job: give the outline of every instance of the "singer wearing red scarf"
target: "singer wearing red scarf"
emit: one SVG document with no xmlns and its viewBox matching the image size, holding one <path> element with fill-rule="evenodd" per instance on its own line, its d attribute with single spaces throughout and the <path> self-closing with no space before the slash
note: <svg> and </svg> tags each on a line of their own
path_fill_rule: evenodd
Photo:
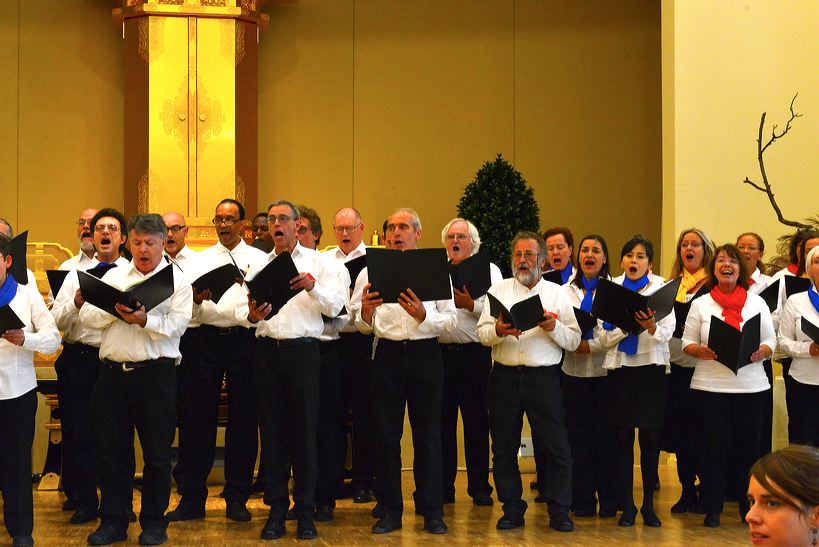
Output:
<svg viewBox="0 0 819 547">
<path fill-rule="evenodd" d="M 763 299 L 747 291 L 750 268 L 742 252 L 734 244 L 725 244 L 716 248 L 714 257 L 708 266 L 710 293 L 693 301 L 687 318 L 682 340 L 683 352 L 697 359 L 691 383 L 697 412 L 697 429 L 700 433 L 701 460 L 701 503 L 705 513 L 704 526 L 719 527 L 727 485 L 733 485 L 734 494 L 739 501 L 739 516 L 743 521 L 749 507 L 742 485 L 746 481 L 751 466 L 761 455 L 761 428 L 764 405 L 764 393 L 770 386 L 763 367 L 763 361 L 771 356 L 777 341 L 770 312 Z M 751 363 L 737 370 L 736 375 L 731 369 L 719 362 L 719 356 L 708 345 L 711 322 L 721 320 L 740 331 L 746 321 L 760 315 L 760 346 L 751 356 Z M 728 452 L 732 445 L 735 463 L 728 465 Z"/>
</svg>

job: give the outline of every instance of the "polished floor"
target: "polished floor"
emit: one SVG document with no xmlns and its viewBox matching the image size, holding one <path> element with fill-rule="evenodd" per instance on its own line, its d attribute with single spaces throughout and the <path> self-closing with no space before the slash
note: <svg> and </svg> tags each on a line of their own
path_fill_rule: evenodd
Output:
<svg viewBox="0 0 819 547">
<path fill-rule="evenodd" d="M 534 493 L 526 490 L 526 499 L 530 503 L 525 528 L 506 532 L 497 531 L 494 525 L 502 513 L 498 504 L 492 507 L 474 507 L 465 492 L 465 473 L 458 473 L 456 504 L 445 505 L 445 519 L 449 527 L 449 534 L 435 537 L 423 531 L 423 518 L 413 515 L 412 498 L 412 473 L 404 473 L 405 513 L 402 530 L 384 536 L 374 536 L 369 532 L 374 520 L 370 515 L 373 504 L 357 505 L 348 500 L 338 502 L 334 522 L 317 524 L 320 538 L 313 543 L 323 545 L 405 544 L 410 545 L 425 543 L 471 545 L 591 545 L 653 546 L 666 545 L 746 545 L 750 543 L 747 526 L 740 524 L 736 504 L 726 503 L 721 529 L 707 529 L 702 526 L 702 515 L 672 515 L 669 510 L 680 494 L 673 464 L 660 466 L 661 489 L 658 493 L 656 510 L 664 525 L 658 529 L 643 527 L 639 515 L 634 528 L 619 528 L 616 519 L 575 518 L 576 531 L 572 533 L 558 533 L 550 529 L 545 505 L 533 503 Z M 248 523 L 236 523 L 226 519 L 224 513 L 225 503 L 218 495 L 221 487 L 210 488 L 206 520 L 170 524 L 168 529 L 169 545 L 188 545 L 193 546 L 274 544 L 258 539 L 268 511 L 259 496 L 252 497 L 248 505 L 254 520 Z M 35 492 L 35 541 L 40 545 L 85 545 L 85 539 L 97 524 L 68 525 L 70 514 L 60 511 L 64 496 L 56 492 Z M 135 524 L 129 530 L 129 542 L 116 545 L 138 545 L 139 526 Z M 288 523 L 287 536 L 277 543 L 295 543 L 295 523 Z M 0 545 L 10 545 L 10 539 L 3 533 Z M 638 506 L 641 496 L 638 483 L 634 491 Z M 176 505 L 179 496 L 172 494 L 171 509 Z M 138 512 L 139 494 L 135 491 L 135 507 Z M 532 477 L 525 474 L 524 481 L 527 486 Z"/>
</svg>

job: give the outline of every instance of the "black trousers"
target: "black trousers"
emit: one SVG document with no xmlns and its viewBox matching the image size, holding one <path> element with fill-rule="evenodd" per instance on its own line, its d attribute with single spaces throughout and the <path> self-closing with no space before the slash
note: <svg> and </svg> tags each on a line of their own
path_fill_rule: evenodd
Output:
<svg viewBox="0 0 819 547">
<path fill-rule="evenodd" d="M 683 490 L 689 495 L 693 491 L 699 470 L 697 462 L 700 452 L 697 446 L 698 435 L 696 424 L 696 416 L 697 412 L 693 392 L 689 387 L 694 373 L 694 368 L 682 367 L 671 363 L 671 373 L 667 378 L 668 383 L 665 422 L 662 437 L 661 449 L 676 453 L 678 478 Z"/>
<path fill-rule="evenodd" d="M 128 526 L 126 511 L 130 504 L 133 473 L 133 431 L 135 427 L 143 452 L 142 504 L 139 518 L 142 529 L 164 529 L 168 525 L 164 515 L 169 502 L 171 483 L 171 448 L 176 426 L 176 379 L 174 362 L 170 359 L 160 359 L 151 365 L 124 372 L 120 365 L 103 361 L 92 397 L 92 417 L 97 448 L 101 493 L 100 516 L 103 524 L 111 524 L 124 531 Z"/>
<path fill-rule="evenodd" d="M 613 429 L 605 423 L 607 377 L 580 378 L 563 374 L 562 382 L 566 415 L 565 419 L 573 463 L 572 480 L 572 510 L 596 510 L 598 501 L 601 509 L 616 510 L 617 504 L 612 477 L 612 455 Z"/>
<path fill-rule="evenodd" d="M 33 499 L 31 478 L 32 466 L 32 447 L 34 436 L 37 405 L 36 388 L 16 398 L 0 400 L 0 491 L 3 497 L 3 510 L 5 527 L 11 537 L 32 535 L 33 527 Z"/>
<path fill-rule="evenodd" d="M 702 465 L 701 488 L 703 507 L 706 513 L 718 514 L 722 512 L 723 502 L 726 493 L 733 494 L 739 501 L 742 508 L 750 468 L 761 455 L 761 429 L 765 392 L 753 393 L 718 393 L 694 390 L 695 402 L 698 412 L 697 426 L 701 436 Z M 729 447 L 733 447 L 735 464 L 729 465 Z M 733 485 L 734 492 L 727 492 L 726 484 Z"/>
<path fill-rule="evenodd" d="M 491 494 L 493 489 L 489 483 L 489 424 L 487 394 L 489 373 L 491 366 L 491 349 L 477 343 L 467 344 L 441 344 L 443 364 L 443 389 L 441 427 L 442 440 L 443 494 L 444 499 L 454 499 L 457 470 L 457 425 L 459 410 L 463 421 L 464 449 L 467 472 L 467 493 L 472 497 Z"/>
<path fill-rule="evenodd" d="M 789 387 L 791 395 L 788 399 L 788 419 L 789 443 L 794 444 L 807 444 L 819 448 L 819 385 L 813 385 L 802 383 L 792 378 Z"/>
<path fill-rule="evenodd" d="M 339 353 L 342 364 L 342 376 L 344 399 L 343 418 L 346 424 L 348 414 L 352 420 L 352 482 L 354 490 L 369 490 L 374 488 L 377 460 L 377 449 L 376 426 L 374 412 L 374 399 L 371 381 L 373 335 L 366 335 L 359 333 L 341 333 Z M 346 450 L 346 431 L 342 431 L 342 444 Z M 342 451 L 338 458 L 343 459 L 345 455 Z"/>
<path fill-rule="evenodd" d="M 401 441 L 404 423 L 404 409 L 408 408 L 414 451 L 413 471 L 416 489 L 414 496 L 417 511 L 428 518 L 439 517 L 443 515 L 441 452 L 441 408 L 443 377 L 443 369 L 440 349 L 436 339 L 409 341 L 378 340 L 373 373 L 379 448 L 378 487 L 379 500 L 390 515 L 401 518 L 403 511 L 403 502 L 401 484 Z"/>
<path fill-rule="evenodd" d="M 772 448 L 773 418 L 773 390 L 774 382 L 772 364 L 771 359 L 763 361 L 763 366 L 770 385 L 771 386 L 765 393 L 765 398 L 762 418 L 761 451 L 763 455 L 771 452 Z"/>
<path fill-rule="evenodd" d="M 225 329 L 201 325 L 195 344 L 195 356 L 186 362 L 184 406 L 182 428 L 185 432 L 184 441 L 185 451 L 181 502 L 204 508 L 207 497 L 207 479 L 214 462 L 219 402 L 224 379 L 227 387 L 228 405 L 228 419 L 225 434 L 225 477 L 224 498 L 227 503 L 238 502 L 245 503 L 250 495 L 258 446 L 256 392 L 252 361 L 256 335 L 253 330 L 236 327 Z"/>
<path fill-rule="evenodd" d="M 524 412 L 530 424 L 533 438 L 533 445 L 542 447 L 546 456 L 540 471 L 544 474 L 541 493 L 546 498 L 550 515 L 569 512 L 572 500 L 571 488 L 573 463 L 564 418 L 563 397 L 560 385 L 559 366 L 532 367 L 520 366 L 507 366 L 496 362 L 490 373 L 488 392 L 489 418 L 493 458 L 493 474 L 499 500 L 503 503 L 504 514 L 522 516 L 528 506 L 522 498 L 522 486 L 517 457 L 521 436 Z"/>
<path fill-rule="evenodd" d="M 72 355 L 75 344 L 64 341 L 60 355 L 56 359 L 54 366 L 57 378 L 57 389 L 61 434 L 61 465 L 60 482 L 65 495 L 70 500 L 75 500 L 74 477 L 75 468 L 74 459 L 74 420 L 71 393 L 71 363 Z"/>
<path fill-rule="evenodd" d="M 97 457 L 95 449 L 91 407 L 92 394 L 97 381 L 101 364 L 99 357 L 99 348 L 77 343 L 72 351 L 70 382 L 74 430 L 74 444 L 73 448 L 74 462 L 75 498 L 78 508 L 96 511 L 99 503 L 97 494 L 98 474 Z"/>
<path fill-rule="evenodd" d="M 343 410 L 345 407 L 341 391 L 341 362 L 339 356 L 339 341 L 324 341 L 319 343 L 321 359 L 319 381 L 319 416 L 317 428 L 317 456 L 318 472 L 314 498 L 316 505 L 333 507 L 335 503 L 335 488 L 339 477 L 341 460 L 339 454 L 338 431 L 346 426 Z"/>
<path fill-rule="evenodd" d="M 176 368 L 177 380 L 177 414 L 178 418 L 177 429 L 177 461 L 172 470 L 172 476 L 181 494 L 183 487 L 183 478 L 185 474 L 188 457 L 186 453 L 185 433 L 186 413 L 186 408 L 190 408 L 190 402 L 186 400 L 188 391 L 186 387 L 186 373 L 189 362 L 196 359 L 197 351 L 196 347 L 199 342 L 199 327 L 187 328 L 180 339 L 179 349 L 183 359 Z"/>
<path fill-rule="evenodd" d="M 298 514 L 311 515 L 314 509 L 314 495 L 317 479 L 317 428 L 319 408 L 319 391 L 320 357 L 319 344 L 316 339 L 306 338 L 291 340 L 277 340 L 265 337 L 257 338 L 253 360 L 257 394 L 257 399 L 263 456 L 265 463 L 265 501 L 271 505 L 270 517 L 283 521 L 289 507 L 288 481 L 292 462 L 294 485 L 293 497 Z"/>
</svg>

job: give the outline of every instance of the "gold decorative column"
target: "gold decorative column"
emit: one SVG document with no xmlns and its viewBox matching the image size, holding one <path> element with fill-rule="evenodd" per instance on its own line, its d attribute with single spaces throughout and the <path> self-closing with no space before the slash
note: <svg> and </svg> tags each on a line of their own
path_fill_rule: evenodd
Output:
<svg viewBox="0 0 819 547">
<path fill-rule="evenodd" d="M 217 202 L 226 197 L 234 197 L 244 204 L 250 216 L 257 211 L 258 165 L 257 140 L 257 58 L 259 33 L 269 19 L 261 10 L 264 0 L 121 0 L 121 6 L 113 10 L 114 19 L 121 24 L 125 46 L 125 169 L 125 213 L 178 211 L 187 216 L 190 243 L 213 241 L 216 235 L 210 222 Z"/>
</svg>

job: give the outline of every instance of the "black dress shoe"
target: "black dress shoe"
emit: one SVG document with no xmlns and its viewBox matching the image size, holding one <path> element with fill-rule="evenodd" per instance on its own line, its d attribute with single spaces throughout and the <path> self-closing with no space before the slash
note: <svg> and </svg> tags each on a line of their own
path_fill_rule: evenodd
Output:
<svg viewBox="0 0 819 547">
<path fill-rule="evenodd" d="M 716 528 L 720 527 L 720 515 L 717 513 L 707 513 L 704 518 L 703 525 L 710 528 Z"/>
<path fill-rule="evenodd" d="M 680 498 L 671 508 L 671 512 L 677 514 L 686 513 L 696 505 L 697 501 L 697 496 L 695 491 L 689 491 L 683 490 Z"/>
<path fill-rule="evenodd" d="M 315 511 L 315 521 L 322 522 L 329 522 L 334 520 L 334 508 L 331 506 L 326 506 L 322 505 L 317 507 Z"/>
<path fill-rule="evenodd" d="M 534 499 L 535 503 L 545 503 L 548 501 L 545 495 L 539 493 Z"/>
<path fill-rule="evenodd" d="M 265 489 L 265 484 L 264 480 L 256 480 L 252 485 L 251 490 L 255 493 L 263 493 Z"/>
<path fill-rule="evenodd" d="M 115 524 L 105 523 L 99 526 L 96 530 L 87 537 L 87 543 L 94 546 L 107 545 L 117 542 L 127 540 L 127 532 Z"/>
<path fill-rule="evenodd" d="M 499 530 L 510 530 L 525 526 L 525 518 L 521 515 L 517 515 L 505 514 L 497 521 L 496 528 Z"/>
<path fill-rule="evenodd" d="M 77 508 L 77 504 L 75 500 L 71 499 L 67 499 L 63 502 L 61 510 L 66 512 L 71 511 L 75 511 Z"/>
<path fill-rule="evenodd" d="M 563 532 L 570 532 L 576 530 L 573 522 L 567 513 L 562 513 L 560 514 L 556 514 L 550 518 L 549 523 L 549 527 L 556 531 Z"/>
<path fill-rule="evenodd" d="M 245 504 L 239 501 L 228 502 L 226 506 L 226 517 L 234 521 L 241 522 L 247 522 L 252 520 L 252 516 Z"/>
<path fill-rule="evenodd" d="M 623 511 L 623 513 L 618 521 L 618 525 L 622 527 L 630 527 L 634 526 L 637 511 L 636 507 L 632 506 L 632 508 Z"/>
<path fill-rule="evenodd" d="M 353 496 L 353 502 L 357 504 L 370 503 L 372 500 L 372 491 L 365 489 L 356 490 Z"/>
<path fill-rule="evenodd" d="M 661 521 L 657 516 L 653 508 L 649 509 L 645 509 L 641 508 L 640 513 L 641 513 L 643 522 L 645 526 L 654 527 L 661 527 L 662 525 Z"/>
<path fill-rule="evenodd" d="M 150 529 L 150 528 L 142 531 L 139 537 L 139 544 L 145 546 L 160 545 L 167 542 L 167 534 L 165 529 L 157 528 Z"/>
<path fill-rule="evenodd" d="M 71 517 L 69 522 L 72 524 L 82 524 L 94 521 L 98 518 L 98 512 L 96 507 L 92 508 L 84 507 L 79 507 L 76 511 Z"/>
<path fill-rule="evenodd" d="M 126 517 L 129 523 L 134 523 L 137 521 L 137 517 L 135 513 L 132 508 L 128 508 L 126 511 Z"/>
<path fill-rule="evenodd" d="M 268 518 L 268 519 L 261 532 L 261 539 L 266 540 L 272 540 L 280 538 L 286 534 L 285 521 L 273 518 Z"/>
<path fill-rule="evenodd" d="M 201 519 L 205 518 L 205 508 L 196 506 L 194 504 L 182 502 L 173 510 L 165 515 L 169 522 L 174 522 Z"/>
<path fill-rule="evenodd" d="M 572 512 L 575 517 L 583 518 L 588 517 L 593 517 L 597 514 L 596 507 L 579 507 L 572 511 Z"/>
<path fill-rule="evenodd" d="M 427 532 L 433 534 L 443 534 L 447 533 L 448 529 L 442 517 L 430 517 L 424 519 L 424 527 Z"/>
<path fill-rule="evenodd" d="M 313 540 L 318 537 L 317 529 L 316 529 L 313 518 L 309 516 L 303 516 L 298 519 L 297 528 L 297 539 Z"/>
<path fill-rule="evenodd" d="M 372 534 L 386 534 L 402 528 L 402 523 L 400 518 L 395 517 L 388 515 L 386 515 L 377 522 L 372 528 Z"/>
<path fill-rule="evenodd" d="M 33 547 L 35 544 L 32 536 L 28 535 L 29 536 L 15 536 L 12 541 L 12 547 Z"/>
<path fill-rule="evenodd" d="M 494 503 L 492 498 L 490 495 L 482 494 L 478 494 L 473 499 L 473 504 L 477 506 L 492 506 Z"/>
<path fill-rule="evenodd" d="M 611 518 L 617 515 L 617 509 L 608 508 L 605 508 L 601 507 L 597 515 L 601 518 Z"/>
<path fill-rule="evenodd" d="M 287 511 L 285 518 L 285 520 L 290 521 L 294 521 L 298 519 L 298 515 L 296 511 L 296 507 L 294 506 Z"/>
<path fill-rule="evenodd" d="M 383 505 L 379 502 L 374 507 L 371 512 L 373 518 L 380 519 L 386 517 L 386 511 Z"/>
<path fill-rule="evenodd" d="M 539 490 L 539 483 L 535 480 L 534 480 L 530 482 L 530 490 Z"/>
</svg>

